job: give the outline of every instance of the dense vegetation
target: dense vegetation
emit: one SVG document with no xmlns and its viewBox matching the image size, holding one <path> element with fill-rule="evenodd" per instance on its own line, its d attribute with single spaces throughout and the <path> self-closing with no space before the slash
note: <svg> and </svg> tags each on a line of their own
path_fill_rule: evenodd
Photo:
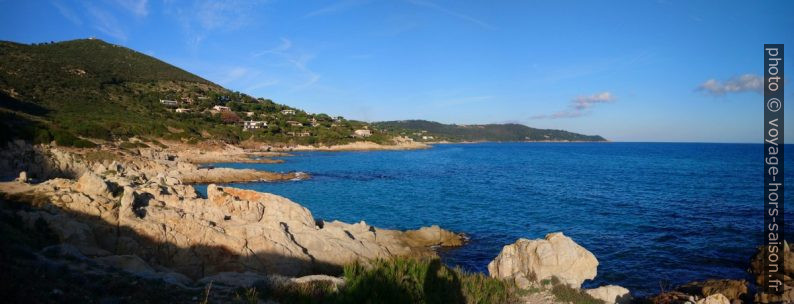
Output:
<svg viewBox="0 0 794 304">
<path fill-rule="evenodd" d="M 606 141 L 603 137 L 596 135 L 583 135 L 562 130 L 538 129 L 519 124 L 501 124 L 467 125 L 445 124 L 423 120 L 404 120 L 402 121 L 388 121 L 375 123 L 376 127 L 389 131 L 398 133 L 418 139 L 431 137 L 436 140 L 463 141 Z"/>
<path fill-rule="evenodd" d="M 0 129 L 3 141 L 13 138 L 22 138 L 40 142 L 56 141 L 59 145 L 74 146 L 92 146 L 93 142 L 124 140 L 136 136 L 195 142 L 206 139 L 215 139 L 233 143 L 251 139 L 263 142 L 305 144 L 339 144 L 358 140 L 352 136 L 354 130 L 364 128 L 367 124 L 321 114 L 314 115 L 262 98 L 254 98 L 238 92 L 233 92 L 174 66 L 133 50 L 94 39 L 86 39 L 61 42 L 28 45 L 9 42 L 0 42 Z M 267 127 L 243 131 L 242 120 L 266 121 Z M 375 132 L 368 140 L 387 143 L 391 135 Z M 218 105 L 228 107 L 228 111 L 212 111 L 213 107 Z M 175 101 L 177 105 L 163 105 L 162 99 Z M 186 111 L 180 114 L 175 111 L 177 107 Z"/>
<path fill-rule="evenodd" d="M 0 41 L 0 143 L 15 138 L 31 140 L 37 143 L 53 142 L 65 146 L 89 147 L 104 141 L 125 141 L 132 137 L 144 137 L 196 143 L 208 139 L 237 143 L 248 140 L 273 144 L 343 144 L 363 139 L 354 135 L 356 130 L 368 129 L 366 140 L 381 143 L 391 143 L 394 136 L 404 135 L 419 141 L 449 140 L 454 141 L 509 141 L 538 140 L 602 141 L 601 136 L 587 136 L 559 130 L 540 130 L 516 124 L 496 125 L 448 125 L 426 121 L 400 121 L 379 123 L 375 125 L 322 114 L 312 114 L 264 99 L 232 91 L 157 59 L 127 48 L 94 39 L 83 39 L 61 42 L 30 45 Z M 255 129 L 243 130 L 243 121 L 260 121 L 266 123 Z M 165 104 L 160 100 L 169 100 L 174 104 Z M 223 106 L 222 111 L 214 106 Z"/>
<path fill-rule="evenodd" d="M 387 260 L 377 260 L 366 266 L 357 263 L 348 265 L 344 269 L 345 286 L 335 292 L 328 283 L 320 282 L 307 285 L 297 285 L 290 288 L 266 288 L 258 292 L 261 297 L 278 300 L 283 303 L 472 303 L 516 303 L 520 293 L 512 283 L 488 277 L 480 273 L 468 273 L 457 268 L 453 269 L 446 267 L 436 258 L 396 258 Z"/>
</svg>

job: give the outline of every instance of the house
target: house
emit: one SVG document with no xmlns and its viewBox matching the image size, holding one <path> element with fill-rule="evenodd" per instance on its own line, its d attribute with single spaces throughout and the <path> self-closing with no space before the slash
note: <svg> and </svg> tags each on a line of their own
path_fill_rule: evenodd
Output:
<svg viewBox="0 0 794 304">
<path fill-rule="evenodd" d="M 183 97 L 179 100 L 183 103 L 189 104 L 193 104 L 193 99 L 189 97 Z"/>
<path fill-rule="evenodd" d="M 287 109 L 285 110 L 280 110 L 281 114 L 286 115 L 295 115 L 295 110 Z"/>
<path fill-rule="evenodd" d="M 248 117 L 252 117 L 256 114 L 253 112 L 245 112 L 247 118 Z"/>
<path fill-rule="evenodd" d="M 244 131 L 250 130 L 264 128 L 262 127 L 267 127 L 267 123 L 263 121 L 256 121 L 250 120 L 252 121 L 244 121 L 243 130 Z"/>
<path fill-rule="evenodd" d="M 207 96 L 198 96 L 197 99 L 202 100 L 206 100 L 211 99 Z"/>
<path fill-rule="evenodd" d="M 178 102 L 173 100 L 168 100 L 160 99 L 161 104 L 162 104 L 169 107 L 174 107 L 178 106 Z"/>
<path fill-rule="evenodd" d="M 229 107 L 217 105 L 212 108 L 212 109 L 219 112 L 228 112 L 232 110 Z"/>
<path fill-rule="evenodd" d="M 287 124 L 291 126 L 298 127 L 304 126 L 303 125 L 303 124 L 297 121 L 287 121 Z"/>
<path fill-rule="evenodd" d="M 297 133 L 297 136 L 300 137 L 307 137 L 311 136 L 311 133 L 309 132 L 301 132 Z"/>
<path fill-rule="evenodd" d="M 432 136 L 422 136 L 422 139 L 425 140 L 432 140 L 435 138 Z"/>
<path fill-rule="evenodd" d="M 312 118 L 311 121 L 311 126 L 314 127 L 319 127 L 320 125 L 319 121 L 315 118 Z"/>
<path fill-rule="evenodd" d="M 175 109 L 175 112 L 178 113 L 187 113 L 191 112 L 191 109 L 187 108 L 179 108 Z"/>
<path fill-rule="evenodd" d="M 353 136 L 356 137 L 368 137 L 372 135 L 371 130 L 365 129 L 357 129 L 356 131 L 355 129 Z"/>
</svg>

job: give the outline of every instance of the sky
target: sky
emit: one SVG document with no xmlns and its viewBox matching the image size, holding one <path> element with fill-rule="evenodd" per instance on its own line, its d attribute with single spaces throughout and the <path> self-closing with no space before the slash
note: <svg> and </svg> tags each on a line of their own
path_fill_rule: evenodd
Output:
<svg viewBox="0 0 794 304">
<path fill-rule="evenodd" d="M 326 113 L 366 121 L 422 119 L 461 124 L 517 122 L 533 127 L 560 129 L 587 134 L 599 134 L 612 141 L 763 142 L 763 43 L 794 44 L 794 1 L 443 1 L 437 0 L 377 1 L 355 0 L 308 1 L 106 0 L 84 1 L 0 0 L 0 40 L 33 43 L 94 37 L 151 55 L 233 90 L 270 99 L 314 113 Z M 794 120 L 784 130 L 794 140 Z M 784 97 L 789 99 L 794 88 L 788 90 Z"/>
</svg>

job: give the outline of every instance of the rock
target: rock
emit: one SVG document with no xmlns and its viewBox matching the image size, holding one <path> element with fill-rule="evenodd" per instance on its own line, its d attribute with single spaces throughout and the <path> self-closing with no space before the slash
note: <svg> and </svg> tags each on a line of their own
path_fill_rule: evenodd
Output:
<svg viewBox="0 0 794 304">
<path fill-rule="evenodd" d="M 708 280 L 701 282 L 691 282 L 680 287 L 676 290 L 689 294 L 705 297 L 716 294 L 721 294 L 730 300 L 741 300 L 748 292 L 748 282 L 743 280 Z"/>
<path fill-rule="evenodd" d="M 538 282 L 556 277 L 569 286 L 579 288 L 584 281 L 596 277 L 598 262 L 593 254 L 562 233 L 558 232 L 547 234 L 543 240 L 534 240 L 520 239 L 515 243 L 504 247 L 500 253 L 488 266 L 490 276 L 496 278 L 507 278 L 521 276 L 530 280 Z"/>
<path fill-rule="evenodd" d="M 629 290 L 623 287 L 615 285 L 609 285 L 591 289 L 586 289 L 585 292 L 591 296 L 595 298 L 603 301 L 607 304 L 627 304 L 631 302 L 632 298 L 630 294 Z"/>
<path fill-rule="evenodd" d="M 211 276 L 207 276 L 197 281 L 203 285 L 211 284 L 218 284 L 235 287 L 251 287 L 264 282 L 268 282 L 269 278 L 266 276 L 253 272 L 222 272 Z"/>
<path fill-rule="evenodd" d="M 767 294 L 761 290 L 755 294 L 755 303 L 778 303 L 782 302 L 789 303 L 794 303 L 794 255 L 788 243 L 784 241 L 782 254 L 784 263 L 782 277 L 780 278 L 783 282 L 783 292 L 781 295 Z M 763 246 L 758 248 L 757 252 L 751 259 L 749 272 L 755 277 L 756 286 L 763 286 L 764 282 L 764 264 L 763 260 L 765 255 L 765 249 Z"/>
<path fill-rule="evenodd" d="M 22 183 L 26 183 L 28 181 L 27 172 L 25 171 L 20 171 L 19 175 L 16 180 L 17 181 Z"/>
<path fill-rule="evenodd" d="M 76 190 L 94 196 L 109 196 L 109 189 L 105 181 L 99 176 L 93 172 L 87 171 L 81 176 L 77 182 L 76 186 Z"/>
<path fill-rule="evenodd" d="M 714 294 L 702 299 L 701 299 L 694 303 L 699 304 L 731 304 L 730 300 L 728 300 L 728 298 L 721 294 Z"/>
<path fill-rule="evenodd" d="M 462 246 L 466 237 L 463 235 L 458 234 L 442 229 L 437 224 L 429 227 L 425 227 L 415 230 L 409 230 L 404 233 L 406 242 L 414 246 L 452 246 L 450 247 Z"/>
<path fill-rule="evenodd" d="M 109 256 L 96 258 L 93 260 L 104 265 L 117 268 L 128 272 L 134 274 L 138 275 L 149 274 L 155 273 L 155 270 L 151 268 L 148 264 L 139 257 L 134 255 L 113 255 Z"/>
</svg>

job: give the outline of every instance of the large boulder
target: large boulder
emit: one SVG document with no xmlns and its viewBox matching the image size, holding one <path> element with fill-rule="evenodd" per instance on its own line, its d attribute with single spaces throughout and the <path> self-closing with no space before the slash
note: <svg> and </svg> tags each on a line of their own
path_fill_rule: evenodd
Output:
<svg viewBox="0 0 794 304">
<path fill-rule="evenodd" d="M 87 170 L 78 180 L 76 186 L 76 190 L 94 196 L 107 196 L 110 192 L 107 184 L 101 177 L 94 173 Z"/>
<path fill-rule="evenodd" d="M 604 301 L 607 304 L 627 304 L 631 302 L 632 298 L 629 290 L 623 287 L 615 285 L 609 285 L 591 289 L 584 290 L 585 292 L 594 298 Z"/>
<path fill-rule="evenodd" d="M 546 234 L 545 239 L 536 240 L 520 239 L 515 243 L 504 247 L 500 253 L 488 266 L 490 276 L 496 278 L 511 278 L 522 277 L 532 281 L 539 281 L 556 277 L 569 286 L 579 288 L 584 281 L 596 277 L 598 262 L 594 255 L 561 232 Z"/>
</svg>

